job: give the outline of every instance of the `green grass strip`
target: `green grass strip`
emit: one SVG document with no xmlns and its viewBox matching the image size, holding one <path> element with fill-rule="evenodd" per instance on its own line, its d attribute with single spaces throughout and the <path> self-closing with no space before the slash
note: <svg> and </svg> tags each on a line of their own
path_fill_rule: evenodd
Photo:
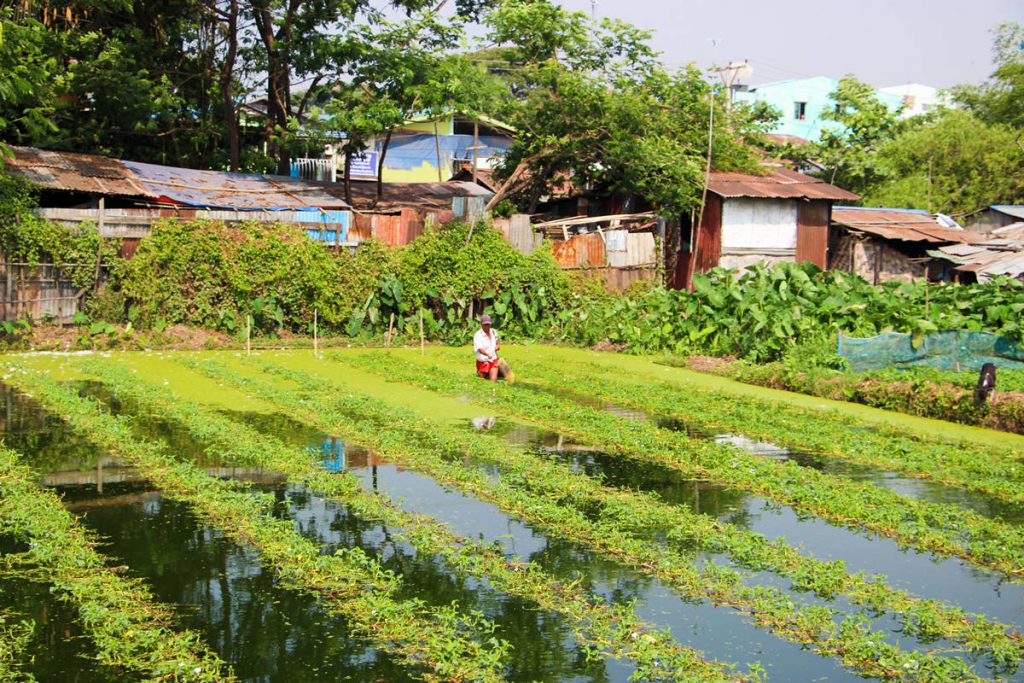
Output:
<svg viewBox="0 0 1024 683">
<path fill-rule="evenodd" d="M 204 645 L 197 633 L 187 630 L 177 631 L 172 626 L 174 619 L 170 609 L 156 602 L 142 583 L 114 572 L 95 549 L 95 540 L 65 508 L 57 494 L 36 485 L 37 474 L 20 462 L 20 454 L 0 445 L 0 530 L 29 544 L 24 560 L 38 567 L 59 597 L 75 606 L 84 630 L 95 644 L 98 662 L 106 666 L 124 668 L 144 675 L 153 680 L 210 682 L 235 680 L 225 663 Z"/>
<path fill-rule="evenodd" d="M 215 379 L 237 386 L 275 404 L 280 412 L 327 432 L 349 437 L 368 446 L 388 460 L 417 470 L 499 507 L 503 512 L 534 523 L 548 534 L 578 542 L 639 571 L 655 577 L 687 598 L 705 600 L 731 607 L 747 615 L 758 626 L 769 629 L 781 637 L 807 646 L 823 655 L 839 658 L 847 668 L 866 676 L 890 680 L 943 681 L 954 680 L 981 680 L 963 660 L 920 652 L 906 652 L 886 641 L 886 634 L 871 630 L 868 620 L 859 614 L 834 622 L 834 610 L 819 605 L 798 605 L 784 591 L 768 586 L 745 586 L 740 572 L 709 562 L 699 568 L 671 551 L 621 530 L 616 524 L 593 521 L 577 507 L 535 493 L 502 479 L 495 480 L 478 469 L 467 467 L 457 446 L 423 442 L 423 434 L 436 427 L 409 411 L 383 404 L 348 387 L 341 391 L 334 387 L 329 397 L 288 389 L 235 371 L 217 362 L 182 359 L 182 363 Z M 290 370 L 290 376 L 302 379 L 298 372 Z"/>
<path fill-rule="evenodd" d="M 281 473 L 315 494 L 348 505 L 360 518 L 377 520 L 397 529 L 392 536 L 406 540 L 423 553 L 442 556 L 454 570 L 487 579 L 494 587 L 562 615 L 573 628 L 579 642 L 591 652 L 635 660 L 637 668 L 633 678 L 644 681 L 734 681 L 740 676 L 730 675 L 725 665 L 706 661 L 698 651 L 678 645 L 669 634 L 637 618 L 630 608 L 597 602 L 576 587 L 556 581 L 535 564 L 510 560 L 489 544 L 457 536 L 445 526 L 428 517 L 405 512 L 384 496 L 359 488 L 359 480 L 349 472 L 327 473 L 315 455 L 308 450 L 289 446 L 250 427 L 177 398 L 170 390 L 140 380 L 129 370 L 112 362 L 90 360 L 80 364 L 81 370 L 103 381 L 120 397 L 128 397 L 145 408 L 184 425 L 196 439 L 211 444 L 211 451 L 230 463 L 261 466 Z"/>
<path fill-rule="evenodd" d="M 753 571 L 769 571 L 791 579 L 793 590 L 809 591 L 829 600 L 842 595 L 854 604 L 866 607 L 873 612 L 886 611 L 902 624 L 904 632 L 926 643 L 942 637 L 967 646 L 972 653 L 988 654 L 997 666 L 1014 666 L 1024 658 L 1024 642 L 1019 631 L 939 601 L 917 598 L 888 586 L 885 577 L 846 573 L 843 561 L 822 561 L 802 555 L 782 539 L 771 541 L 763 536 L 663 502 L 655 496 L 637 491 L 620 491 L 603 485 L 582 474 L 573 473 L 568 467 L 536 457 L 493 436 L 423 420 L 415 429 L 423 444 L 453 456 L 466 455 L 501 468 L 505 481 L 566 505 L 574 505 L 592 519 L 609 524 L 626 533 L 664 533 L 668 541 L 681 552 L 678 561 L 684 561 L 686 550 L 695 546 L 708 554 L 728 553 L 737 565 Z M 262 368 L 298 385 L 303 389 L 319 393 L 317 400 L 329 402 L 338 390 L 328 382 L 304 372 L 287 369 L 273 363 L 259 363 Z"/>
<path fill-rule="evenodd" d="M 376 560 L 357 548 L 340 549 L 333 555 L 320 555 L 320 548 L 297 532 L 290 521 L 272 518 L 266 498 L 248 494 L 230 483 L 207 475 L 191 463 L 178 461 L 157 445 L 135 439 L 128 419 L 105 413 L 96 401 L 80 397 L 74 389 L 34 372 L 15 372 L 7 381 L 36 398 L 50 411 L 98 446 L 136 466 L 167 495 L 186 502 L 206 522 L 240 542 L 255 548 L 290 586 L 316 593 L 327 608 L 345 614 L 356 633 L 422 670 L 429 680 L 493 682 L 503 680 L 500 669 L 508 644 L 491 636 L 485 644 L 478 641 L 493 633 L 493 625 L 478 615 L 460 614 L 454 605 L 431 609 L 418 600 L 398 600 L 395 595 L 402 581 L 393 573 L 382 568 Z"/>
<path fill-rule="evenodd" d="M 803 450 L 961 488 L 1017 503 L 1024 503 L 1024 461 L 1003 452 L 974 448 L 967 445 L 914 439 L 893 430 L 870 426 L 835 411 L 811 411 L 753 398 L 739 400 L 687 385 L 653 377 L 639 379 L 597 362 L 580 362 L 571 366 L 554 360 L 542 361 L 520 355 L 515 359 L 516 366 L 522 374 L 557 387 L 566 387 L 572 392 L 622 406 L 655 412 L 684 420 L 688 425 L 704 431 L 725 431 L 795 449 Z M 446 353 L 446 360 L 457 361 Z"/>
<path fill-rule="evenodd" d="M 446 395 L 466 397 L 495 407 L 611 453 L 663 464 L 689 477 L 712 480 L 723 485 L 761 495 L 792 508 L 853 529 L 861 528 L 893 538 L 900 544 L 963 560 L 1001 572 L 1014 581 L 1024 579 L 1024 531 L 957 507 L 912 500 L 888 490 L 822 473 L 790 461 L 780 462 L 761 458 L 727 445 L 698 440 L 684 434 L 614 415 L 517 384 L 490 383 L 426 362 L 411 362 L 389 353 L 375 352 L 357 355 L 330 354 L 329 358 L 354 365 L 392 381 L 409 383 Z"/>
</svg>

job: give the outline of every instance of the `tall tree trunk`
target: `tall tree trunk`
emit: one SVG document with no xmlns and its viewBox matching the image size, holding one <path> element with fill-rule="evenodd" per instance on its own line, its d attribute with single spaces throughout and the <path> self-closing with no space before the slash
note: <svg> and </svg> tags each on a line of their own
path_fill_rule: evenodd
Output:
<svg viewBox="0 0 1024 683">
<path fill-rule="evenodd" d="M 230 167 L 232 172 L 238 172 L 240 165 L 240 153 L 239 122 L 234 102 L 233 87 L 234 68 L 237 55 L 238 43 L 238 15 L 239 11 L 238 0 L 229 0 L 226 16 L 227 22 L 226 34 L 228 45 L 220 76 L 220 86 L 229 141 L 230 157 Z"/>
<path fill-rule="evenodd" d="M 276 139 L 279 133 L 287 128 L 288 120 L 288 110 L 287 99 L 290 88 L 289 81 L 290 66 L 286 50 L 280 50 L 280 34 L 290 32 L 290 25 L 297 7 L 295 2 L 290 2 L 284 24 L 278 33 L 274 33 L 274 19 L 268 0 L 250 0 L 256 27 L 267 54 L 267 123 L 266 127 L 267 149 L 269 155 L 277 158 L 277 173 L 287 176 L 290 172 L 290 161 L 288 152 Z"/>
<path fill-rule="evenodd" d="M 384 140 L 378 162 L 377 183 L 377 190 L 375 203 L 379 203 L 381 201 L 383 193 L 383 179 L 382 181 L 385 160 L 392 135 L 392 130 L 388 130 Z"/>
</svg>

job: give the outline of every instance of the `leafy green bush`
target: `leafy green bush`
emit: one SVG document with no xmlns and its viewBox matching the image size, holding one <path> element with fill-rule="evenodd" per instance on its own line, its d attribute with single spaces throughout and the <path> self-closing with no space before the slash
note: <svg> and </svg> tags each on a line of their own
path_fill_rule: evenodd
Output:
<svg viewBox="0 0 1024 683">
<path fill-rule="evenodd" d="M 548 335 L 556 312 L 565 306 L 571 294 L 570 279 L 559 268 L 548 250 L 542 248 L 528 257 L 517 251 L 493 227 L 480 223 L 471 230 L 468 224 L 456 222 L 426 234 L 408 245 L 393 251 L 394 260 L 389 263 L 372 253 L 365 259 L 377 265 L 377 287 L 352 314 L 345 331 L 352 336 L 373 334 L 386 330 L 393 314 L 397 331 L 418 335 L 419 313 L 423 311 L 425 332 L 429 337 L 453 343 L 465 343 L 476 329 L 475 321 L 482 313 L 489 313 L 502 333 L 516 337 L 536 338 Z M 354 259 L 359 263 L 361 247 Z"/>
<path fill-rule="evenodd" d="M 979 285 L 890 282 L 877 287 L 854 275 L 840 271 L 822 271 L 811 264 L 780 263 L 773 266 L 755 265 L 740 273 L 720 268 L 694 278 L 694 292 L 672 291 L 659 288 L 631 297 L 587 297 L 558 314 L 559 337 L 568 342 L 589 345 L 604 339 L 640 352 L 666 351 L 678 354 L 734 355 L 761 363 L 797 354 L 807 364 L 841 368 L 835 352 L 839 331 L 851 336 L 873 336 L 889 329 L 919 335 L 940 330 L 987 330 L 1021 342 L 1024 332 L 1019 321 L 1024 305 L 1024 283 L 1006 278 Z"/>
<path fill-rule="evenodd" d="M 182 323 L 236 334 L 245 330 L 245 316 L 252 315 L 254 331 L 266 333 L 303 332 L 311 325 L 315 308 L 325 329 L 341 329 L 346 312 L 340 262 L 324 248 L 308 238 L 299 227 L 254 222 L 234 225 L 205 221 L 182 223 L 171 220 L 156 223 L 150 236 L 142 242 L 133 259 L 124 263 L 119 273 L 119 284 L 128 302 L 137 310 L 138 324 L 149 327 L 159 323 Z"/>
<path fill-rule="evenodd" d="M 20 178 L 0 173 L 0 251 L 10 261 L 32 264 L 53 263 L 59 267 L 77 263 L 83 266 L 66 269 L 75 287 L 89 291 L 94 287 L 96 271 L 94 267 L 97 257 L 99 233 L 95 224 L 83 222 L 76 231 L 38 217 L 34 212 L 38 204 L 31 185 Z M 108 240 L 103 243 L 102 261 L 105 265 L 116 263 L 119 240 Z"/>
</svg>

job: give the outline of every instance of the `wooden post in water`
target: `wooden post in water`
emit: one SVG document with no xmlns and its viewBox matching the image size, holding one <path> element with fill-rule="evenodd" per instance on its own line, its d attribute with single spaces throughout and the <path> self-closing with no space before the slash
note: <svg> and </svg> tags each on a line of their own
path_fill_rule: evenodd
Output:
<svg viewBox="0 0 1024 683">
<path fill-rule="evenodd" d="M 425 339 L 424 330 L 423 311 L 422 307 L 419 311 L 419 327 L 421 346 L 421 356 L 425 354 Z"/>
<path fill-rule="evenodd" d="M 315 356 L 318 356 L 318 309 L 314 309 L 313 339 L 314 353 Z"/>
<path fill-rule="evenodd" d="M 247 356 L 251 354 L 251 316 L 247 313 L 246 320 L 246 350 Z"/>
</svg>

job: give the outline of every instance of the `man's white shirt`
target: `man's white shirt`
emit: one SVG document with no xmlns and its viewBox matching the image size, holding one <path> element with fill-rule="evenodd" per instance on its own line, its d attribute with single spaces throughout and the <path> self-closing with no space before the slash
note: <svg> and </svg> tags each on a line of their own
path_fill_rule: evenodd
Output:
<svg viewBox="0 0 1024 683">
<path fill-rule="evenodd" d="M 476 361 L 486 362 L 497 356 L 498 333 L 492 329 L 489 337 L 483 329 L 479 329 L 474 336 L 474 348 L 476 352 Z"/>
</svg>

